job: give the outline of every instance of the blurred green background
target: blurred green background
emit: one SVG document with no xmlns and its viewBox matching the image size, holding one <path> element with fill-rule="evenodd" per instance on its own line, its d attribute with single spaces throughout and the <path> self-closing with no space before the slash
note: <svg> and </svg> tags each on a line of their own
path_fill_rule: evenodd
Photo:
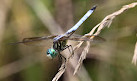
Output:
<svg viewBox="0 0 137 81">
<path fill-rule="evenodd" d="M 60 63 L 58 58 L 52 59 L 47 58 L 46 54 L 46 50 L 52 45 L 52 41 L 47 41 L 43 43 L 45 44 L 41 46 L 35 45 L 29 45 L 31 46 L 21 44 L 17 45 L 11 45 L 8 43 L 20 41 L 24 38 L 27 37 L 44 36 L 53 34 L 55 32 L 59 32 L 55 26 L 53 32 L 50 31 L 50 26 L 44 23 L 44 18 L 49 18 L 49 15 L 45 14 L 41 18 L 42 13 L 38 14 L 39 11 L 43 11 L 42 7 L 37 5 L 43 5 L 47 8 L 54 19 L 61 27 L 65 32 L 74 25 L 92 6 L 97 4 L 98 6 L 96 10 L 82 25 L 76 32 L 78 34 L 83 35 L 87 33 L 96 25 L 101 22 L 104 17 L 120 9 L 124 5 L 129 4 L 137 0 L 0 0 L 0 81 L 51 81 L 55 75 L 57 73 L 61 63 Z M 92 45 L 86 59 L 83 64 L 84 65 L 91 80 L 86 81 L 137 81 L 137 67 L 131 63 L 134 52 L 135 42 L 136 44 L 137 20 L 137 7 L 128 10 L 115 18 L 110 27 L 111 28 L 105 28 L 100 34 L 100 36 L 106 39 L 106 42 Z M 63 75 L 59 81 L 70 81 L 69 79 L 65 79 L 69 76 Z M 73 81 L 83 81 L 79 78 L 76 80 L 70 80 Z M 48 20 L 51 24 L 52 24 L 52 21 Z M 41 1 L 41 4 L 37 3 Z M 79 72 L 82 70 L 80 68 Z M 67 74 L 68 70 L 66 73 Z"/>
</svg>

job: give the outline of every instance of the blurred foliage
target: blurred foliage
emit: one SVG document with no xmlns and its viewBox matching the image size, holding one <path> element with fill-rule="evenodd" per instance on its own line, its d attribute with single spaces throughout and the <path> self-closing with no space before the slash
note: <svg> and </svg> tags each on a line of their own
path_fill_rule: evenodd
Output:
<svg viewBox="0 0 137 81">
<path fill-rule="evenodd" d="M 26 2 L 27 1 L 19 0 L 11 0 L 12 2 L 6 16 L 5 26 L 3 30 L 0 30 L 4 32 L 0 42 L 1 42 L 0 53 L 0 71 L 2 71 L 5 65 L 6 66 L 12 63 L 27 57 L 30 56 L 31 58 L 35 57 L 36 58 L 31 60 L 32 62 L 31 66 L 28 67 L 21 70 L 10 75 L 5 75 L 5 77 L 1 76 L 7 73 L 4 73 L 10 71 L 10 70 L 5 71 L 5 72 L 0 74 L 0 81 L 51 81 L 57 72 L 60 65 L 58 58 L 51 60 L 46 57 L 46 49 L 47 49 L 52 45 L 48 43 L 50 42 L 45 43 L 45 46 L 39 47 L 35 46 L 15 45 L 9 45 L 9 43 L 19 41 L 26 37 L 50 35 L 50 31 L 46 28 L 34 11 Z M 109 29 L 105 29 L 101 32 L 100 36 L 106 39 L 107 41 L 103 43 L 97 44 L 97 46 L 93 46 L 89 52 L 89 54 L 93 54 L 93 57 L 91 57 L 87 58 L 84 62 L 84 64 L 90 76 L 93 81 L 137 81 L 137 70 L 135 65 L 131 64 L 132 57 L 134 53 L 134 48 L 136 40 L 137 25 L 136 20 L 137 22 L 137 7 L 135 7 L 116 17 L 112 23 L 112 24 Z M 98 5 L 97 9 L 90 18 L 88 18 L 76 32 L 82 35 L 89 32 L 93 27 L 97 24 L 106 16 L 120 9 L 123 5 L 128 4 L 135 1 L 136 0 L 81 0 L 72 0 L 72 4 L 73 18 L 75 24 L 92 6 L 96 4 Z M 41 0 L 45 6 L 46 6 L 53 16 L 54 17 L 56 17 L 56 13 L 55 0 Z M 41 60 L 38 62 L 34 62 L 33 64 L 33 60 L 37 59 L 37 58 Z M 11 67 L 11 70 L 18 69 L 18 64 L 17 67 L 12 69 Z M 64 27 L 64 30 L 69 29 Z M 25 66 L 29 66 L 27 65 L 22 65 Z M 57 1 L 61 1 L 63 0 L 59 0 Z M 60 12 L 62 11 L 57 11 Z"/>
</svg>

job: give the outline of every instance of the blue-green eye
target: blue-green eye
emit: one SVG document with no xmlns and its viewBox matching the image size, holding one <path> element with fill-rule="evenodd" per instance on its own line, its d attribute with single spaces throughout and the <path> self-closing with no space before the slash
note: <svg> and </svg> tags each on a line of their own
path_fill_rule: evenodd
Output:
<svg viewBox="0 0 137 81">
<path fill-rule="evenodd" d="M 47 50 L 47 55 L 49 58 L 53 58 L 57 56 L 58 53 L 52 48 Z"/>
</svg>

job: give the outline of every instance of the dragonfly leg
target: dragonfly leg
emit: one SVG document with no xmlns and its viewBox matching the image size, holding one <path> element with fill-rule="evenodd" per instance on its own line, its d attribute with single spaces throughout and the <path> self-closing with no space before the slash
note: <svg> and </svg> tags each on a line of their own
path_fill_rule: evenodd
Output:
<svg viewBox="0 0 137 81">
<path fill-rule="evenodd" d="M 74 51 L 72 45 L 66 45 L 64 49 L 62 49 L 62 51 L 68 48 L 68 49 L 71 55 L 67 58 L 69 59 L 74 55 Z M 70 47 L 71 49 L 73 51 L 70 51 Z"/>
<path fill-rule="evenodd" d="M 70 50 L 69 47 L 71 47 L 72 52 L 71 53 L 71 54 L 68 59 L 69 59 L 74 55 L 74 51 L 72 45 L 69 45 L 68 49 L 69 49 L 70 52 Z"/>
<path fill-rule="evenodd" d="M 59 53 L 59 58 L 62 62 L 64 60 L 66 63 L 66 58 L 62 55 Z"/>
<path fill-rule="evenodd" d="M 59 59 L 59 62 L 62 63 L 62 58 L 61 54 L 58 55 Z"/>
<path fill-rule="evenodd" d="M 60 67 L 61 67 L 59 70 L 64 69 L 66 68 L 66 65 L 64 63 L 66 63 L 66 58 L 62 55 L 59 53 L 58 57 L 59 56 L 59 61 L 60 61 L 61 65 Z M 64 60 L 64 61 L 63 61 Z M 64 63 L 63 62 L 64 62 Z"/>
</svg>

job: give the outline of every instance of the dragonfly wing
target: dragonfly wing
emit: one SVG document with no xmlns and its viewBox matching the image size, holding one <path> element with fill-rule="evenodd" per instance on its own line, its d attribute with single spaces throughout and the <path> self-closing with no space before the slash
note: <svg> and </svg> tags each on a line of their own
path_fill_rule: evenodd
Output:
<svg viewBox="0 0 137 81">
<path fill-rule="evenodd" d="M 99 36 L 94 36 L 93 41 L 95 43 L 105 42 L 107 40 Z"/>
<path fill-rule="evenodd" d="M 58 35 L 52 35 L 50 36 L 37 37 L 25 38 L 21 41 L 19 42 L 11 43 L 9 43 L 13 45 L 16 44 L 22 44 L 20 43 L 27 45 L 31 44 L 29 45 L 38 44 L 44 40 L 52 39 Z"/>
<path fill-rule="evenodd" d="M 93 35 L 89 37 L 81 37 L 83 36 L 79 37 L 76 37 L 64 38 L 65 39 L 77 41 L 85 41 L 98 42 L 104 42 L 106 40 L 104 38 L 97 36 L 93 36 Z M 93 37 L 93 39 L 89 39 L 92 38 Z"/>
</svg>

